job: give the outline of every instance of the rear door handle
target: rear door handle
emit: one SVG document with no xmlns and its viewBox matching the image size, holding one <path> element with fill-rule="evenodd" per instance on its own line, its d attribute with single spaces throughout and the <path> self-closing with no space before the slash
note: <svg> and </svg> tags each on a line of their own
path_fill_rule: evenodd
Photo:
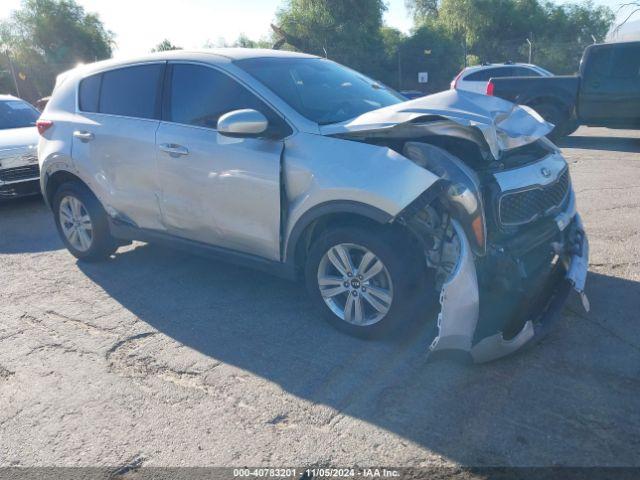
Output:
<svg viewBox="0 0 640 480">
<path fill-rule="evenodd" d="M 94 139 L 94 134 L 90 132 L 86 131 L 74 131 L 73 134 L 74 137 L 79 139 L 80 140 L 85 143 L 90 141 Z"/>
<path fill-rule="evenodd" d="M 185 147 L 177 144 L 169 143 L 159 144 L 159 149 L 175 157 L 184 156 L 189 154 L 189 150 Z"/>
</svg>

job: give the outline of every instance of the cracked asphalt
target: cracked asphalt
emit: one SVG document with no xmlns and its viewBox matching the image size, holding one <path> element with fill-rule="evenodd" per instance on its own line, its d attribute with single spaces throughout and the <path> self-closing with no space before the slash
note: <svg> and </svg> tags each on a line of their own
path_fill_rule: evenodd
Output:
<svg viewBox="0 0 640 480">
<path fill-rule="evenodd" d="M 543 466 L 640 466 L 640 132 L 582 128 L 562 143 L 592 247 L 587 291 L 593 310 L 585 315 L 575 297 L 567 306 L 558 327 L 540 345 L 511 358 L 481 366 L 425 361 L 429 324 L 403 339 L 368 342 L 347 337 L 325 324 L 312 309 L 302 287 L 253 271 L 142 243 L 121 249 L 113 259 L 103 264 L 80 264 L 61 246 L 50 213 L 39 198 L 0 204 L 0 466 L 299 466 L 315 464 L 423 466 L 460 465 Z"/>
</svg>

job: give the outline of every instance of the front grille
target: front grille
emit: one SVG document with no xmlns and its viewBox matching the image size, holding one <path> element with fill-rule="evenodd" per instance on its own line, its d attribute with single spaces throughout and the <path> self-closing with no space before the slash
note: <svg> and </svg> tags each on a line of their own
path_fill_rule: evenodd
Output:
<svg viewBox="0 0 640 480">
<path fill-rule="evenodd" d="M 9 168 L 0 170 L 0 181 L 9 182 L 31 179 L 39 177 L 39 168 L 38 164 L 33 164 L 35 165 L 31 165 Z"/>
<path fill-rule="evenodd" d="M 515 192 L 508 192 L 502 195 L 499 200 L 499 216 L 500 222 L 504 225 L 513 226 L 528 223 L 562 206 L 567 197 L 570 187 L 569 174 L 566 168 L 555 182 L 545 186 L 528 189 Z"/>
</svg>

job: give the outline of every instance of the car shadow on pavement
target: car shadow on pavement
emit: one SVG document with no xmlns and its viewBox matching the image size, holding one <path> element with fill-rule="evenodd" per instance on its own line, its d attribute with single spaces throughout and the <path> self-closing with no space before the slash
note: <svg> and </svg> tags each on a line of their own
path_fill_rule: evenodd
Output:
<svg viewBox="0 0 640 480">
<path fill-rule="evenodd" d="M 58 235 L 51 212 L 45 204 L 41 196 L 32 196 L 23 198 L 0 201 L 0 254 L 35 253 L 62 249 L 64 246 Z"/>
<path fill-rule="evenodd" d="M 640 138 L 635 138 L 592 136 L 587 136 L 574 135 L 564 138 L 558 141 L 558 145 L 562 148 L 571 148 L 621 152 L 636 153 L 640 153 Z"/>
<path fill-rule="evenodd" d="M 591 273 L 588 284 L 593 310 L 589 315 L 581 313 L 576 302 L 570 303 L 558 328 L 539 345 L 510 358 L 478 367 L 451 362 L 426 362 L 430 325 L 426 321 L 409 335 L 390 341 L 366 341 L 348 337 L 325 324 L 307 300 L 303 286 L 249 270 L 155 246 L 135 244 L 103 264 L 77 264 L 80 269 L 118 303 L 160 333 L 223 364 L 231 365 L 274 383 L 288 393 L 310 402 L 308 409 L 295 413 L 294 423 L 334 428 L 342 434 L 349 424 L 336 426 L 342 415 L 359 419 L 399 436 L 399 442 L 412 441 L 447 458 L 468 465 L 637 465 L 637 433 L 640 429 L 640 334 L 626 331 L 636 327 L 630 302 L 637 302 L 638 282 Z M 325 418 L 314 414 L 320 406 L 330 407 Z M 274 418 L 286 418 L 289 412 L 273 411 Z M 248 392 L 247 402 L 258 393 Z"/>
</svg>

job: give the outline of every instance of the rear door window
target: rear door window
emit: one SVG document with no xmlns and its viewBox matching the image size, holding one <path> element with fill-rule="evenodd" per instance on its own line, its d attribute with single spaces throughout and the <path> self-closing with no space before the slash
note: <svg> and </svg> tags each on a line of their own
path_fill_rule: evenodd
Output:
<svg viewBox="0 0 640 480">
<path fill-rule="evenodd" d="M 536 70 L 524 67 L 513 67 L 513 76 L 535 76 L 533 77 L 541 76 L 541 73 Z"/>
<path fill-rule="evenodd" d="M 134 66 L 103 72 L 99 100 L 99 109 L 101 113 L 148 119 L 158 119 L 160 115 L 160 89 L 165 63 Z"/>
<path fill-rule="evenodd" d="M 490 73 L 495 71 L 495 69 L 485 69 L 487 70 L 482 70 L 474 72 L 470 74 L 463 78 L 464 81 L 488 81 L 490 77 Z"/>
<path fill-rule="evenodd" d="M 496 68 L 494 72 L 491 74 L 490 78 L 499 78 L 510 77 L 515 76 L 514 69 L 514 67 L 499 67 L 501 68 Z"/>
</svg>

